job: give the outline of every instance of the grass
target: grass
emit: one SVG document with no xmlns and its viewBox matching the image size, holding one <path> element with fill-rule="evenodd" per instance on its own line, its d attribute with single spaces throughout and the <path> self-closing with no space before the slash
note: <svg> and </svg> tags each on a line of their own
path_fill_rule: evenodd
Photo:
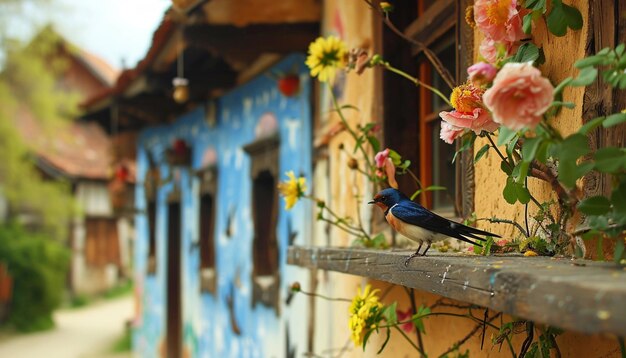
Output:
<svg viewBox="0 0 626 358">
<path fill-rule="evenodd" d="M 127 328 L 124 333 L 123 336 L 117 339 L 110 349 L 112 353 L 117 353 L 130 352 L 132 349 L 132 333 L 131 335 L 132 330 L 129 328 Z"/>
<path fill-rule="evenodd" d="M 129 294 L 132 293 L 133 289 L 133 281 L 131 280 L 127 280 L 117 285 L 106 291 L 103 295 L 103 297 L 107 299 L 111 299 L 121 297 Z"/>
</svg>

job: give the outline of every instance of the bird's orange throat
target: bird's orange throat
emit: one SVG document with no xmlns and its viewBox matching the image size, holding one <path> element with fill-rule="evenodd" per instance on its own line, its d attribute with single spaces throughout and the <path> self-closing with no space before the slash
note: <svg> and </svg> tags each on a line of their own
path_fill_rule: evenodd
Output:
<svg viewBox="0 0 626 358">
<path fill-rule="evenodd" d="M 379 207 L 384 212 L 386 212 L 388 208 L 389 207 L 384 204 L 385 203 L 380 202 L 376 202 L 375 205 Z"/>
</svg>

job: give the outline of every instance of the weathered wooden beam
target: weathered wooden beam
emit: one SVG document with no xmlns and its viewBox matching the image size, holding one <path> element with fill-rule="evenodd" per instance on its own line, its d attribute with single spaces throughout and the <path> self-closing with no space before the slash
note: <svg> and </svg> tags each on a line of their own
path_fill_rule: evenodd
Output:
<svg viewBox="0 0 626 358">
<path fill-rule="evenodd" d="M 522 318 L 570 330 L 588 333 L 611 333 L 626 337 L 626 272 L 623 267 L 608 263 L 558 258 L 512 256 L 479 256 L 463 254 L 432 253 L 423 257 L 415 257 L 406 268 L 403 262 L 412 251 L 384 251 L 353 248 L 319 248 L 289 247 L 287 259 L 289 264 L 314 269 L 322 269 L 367 277 L 421 290 L 500 311 Z"/>
<path fill-rule="evenodd" d="M 237 55 L 241 56 L 252 54 L 257 55 L 264 52 L 269 53 L 288 53 L 296 51 L 305 52 L 309 43 L 319 35 L 319 23 L 283 23 L 281 24 L 259 24 L 242 27 L 238 27 L 230 25 L 191 25 L 185 28 L 184 35 L 187 42 L 192 46 L 207 48 L 216 53 L 223 55 Z"/>
</svg>

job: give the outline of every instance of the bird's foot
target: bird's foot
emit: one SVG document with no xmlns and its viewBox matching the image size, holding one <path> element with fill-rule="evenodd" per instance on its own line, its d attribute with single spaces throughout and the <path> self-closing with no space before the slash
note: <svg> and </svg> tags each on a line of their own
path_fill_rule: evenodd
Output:
<svg viewBox="0 0 626 358">
<path fill-rule="evenodd" d="M 404 263 L 405 267 L 408 267 L 408 265 L 411 259 L 412 259 L 417 256 L 419 256 L 419 254 L 416 250 L 416 252 L 412 254 L 406 258 Z"/>
</svg>

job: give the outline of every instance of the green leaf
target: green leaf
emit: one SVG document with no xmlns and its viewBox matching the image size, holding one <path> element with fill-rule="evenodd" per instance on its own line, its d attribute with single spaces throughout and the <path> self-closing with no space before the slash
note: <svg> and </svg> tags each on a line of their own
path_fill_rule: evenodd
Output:
<svg viewBox="0 0 626 358">
<path fill-rule="evenodd" d="M 367 342 L 369 338 L 374 331 L 374 330 L 366 328 L 365 334 L 363 340 L 362 347 L 363 351 L 365 351 Z"/>
<path fill-rule="evenodd" d="M 622 263 L 622 259 L 624 258 L 624 249 L 625 247 L 624 240 L 619 239 L 621 240 L 617 240 L 614 251 L 613 259 L 616 264 L 618 264 Z"/>
<path fill-rule="evenodd" d="M 503 126 L 501 126 L 499 130 L 497 145 L 500 146 L 507 144 L 517 135 L 517 131 L 509 129 Z"/>
<path fill-rule="evenodd" d="M 530 138 L 526 139 L 522 147 L 522 157 L 523 161 L 528 162 L 532 162 L 535 158 L 538 150 L 543 141 L 543 139 L 539 137 Z"/>
<path fill-rule="evenodd" d="M 598 117 L 591 120 L 584 124 L 577 132 L 583 135 L 586 135 L 593 130 L 601 125 L 605 119 L 604 115 L 603 117 Z"/>
<path fill-rule="evenodd" d="M 519 47 L 516 53 L 511 60 L 513 62 L 525 63 L 526 62 L 534 62 L 540 58 L 541 54 L 541 50 L 534 43 L 528 42 Z"/>
<path fill-rule="evenodd" d="M 562 160 L 575 160 L 584 155 L 588 154 L 590 150 L 587 137 L 581 134 L 575 133 L 566 138 L 563 142 L 561 142 L 558 149 L 559 153 L 558 157 Z"/>
<path fill-rule="evenodd" d="M 490 144 L 486 144 L 478 150 L 476 154 L 474 159 L 474 163 L 478 162 L 488 151 L 490 147 Z"/>
<path fill-rule="evenodd" d="M 422 305 L 416 309 L 418 310 L 416 314 L 412 316 L 412 321 L 416 328 L 416 329 L 425 334 L 425 328 L 423 322 L 423 318 L 431 313 L 431 311 L 429 307 Z"/>
<path fill-rule="evenodd" d="M 494 241 L 493 237 L 489 236 L 486 241 L 482 243 L 483 246 L 482 255 L 487 256 L 491 254 L 491 250 L 494 243 Z"/>
<path fill-rule="evenodd" d="M 575 62 L 574 66 L 580 69 L 587 67 L 599 65 L 603 63 L 604 61 L 604 57 L 600 56 L 591 56 L 579 60 Z"/>
<path fill-rule="evenodd" d="M 626 181 L 622 181 L 612 192 L 611 197 L 611 201 L 616 212 L 622 214 L 626 214 Z"/>
<path fill-rule="evenodd" d="M 618 239 L 615 246 L 614 253 L 614 262 L 619 264 L 624 256 L 625 247 L 623 239 Z"/>
<path fill-rule="evenodd" d="M 527 14 L 523 17 L 523 24 L 522 28 L 525 34 L 531 34 L 533 17 L 533 13 L 532 12 Z"/>
<path fill-rule="evenodd" d="M 589 172 L 594 167 L 594 163 L 590 161 L 582 163 L 581 165 L 577 165 L 575 160 L 560 160 L 558 167 L 558 178 L 560 182 L 569 188 L 573 188 L 575 185 L 577 180 Z"/>
<path fill-rule="evenodd" d="M 570 29 L 575 30 L 580 30 L 583 25 L 583 20 L 582 15 L 579 10 L 574 7 L 570 6 L 566 4 L 563 4 L 563 10 L 565 13 L 567 21 L 567 25 Z"/>
<path fill-rule="evenodd" d="M 381 354 L 384 349 L 389 341 L 390 339 L 390 329 L 388 326 L 386 332 L 386 337 L 381 347 L 377 353 L 377 354 Z"/>
<path fill-rule="evenodd" d="M 516 177 L 516 181 L 519 183 L 523 183 L 526 178 L 530 167 L 530 162 L 523 161 L 517 166 L 520 168 L 518 173 Z"/>
<path fill-rule="evenodd" d="M 614 173 L 625 167 L 626 167 L 626 152 L 625 152 L 619 148 L 613 147 L 605 147 L 607 148 L 602 148 L 596 151 L 594 155 L 595 165 L 595 169 L 601 172 L 608 173 Z"/>
<path fill-rule="evenodd" d="M 572 86 L 587 86 L 593 83 L 597 77 L 598 71 L 595 67 L 587 67 L 582 69 L 579 73 L 578 77 L 571 81 L 570 84 Z"/>
<path fill-rule="evenodd" d="M 501 161 L 501 165 L 500 166 L 502 171 L 506 173 L 508 176 L 512 175 L 512 169 L 510 165 L 507 161 Z"/>
<path fill-rule="evenodd" d="M 616 113 L 606 117 L 606 120 L 602 123 L 603 127 L 607 128 L 613 126 L 626 122 L 626 113 Z"/>
<path fill-rule="evenodd" d="M 530 202 L 531 196 L 529 190 L 521 183 L 515 183 L 514 182 L 517 199 L 517 200 L 521 202 L 519 203 L 526 204 Z"/>
<path fill-rule="evenodd" d="M 546 0 L 528 0 L 530 1 L 526 1 L 524 5 L 525 5 L 526 9 L 537 10 L 541 13 L 545 13 L 547 9 L 546 4 Z"/>
<path fill-rule="evenodd" d="M 550 32 L 557 36 L 565 36 L 568 27 L 574 30 L 578 30 L 582 28 L 583 21 L 581 13 L 575 8 L 565 4 L 560 1 L 553 1 L 551 11 L 547 18 L 547 25 Z"/>
<path fill-rule="evenodd" d="M 577 206 L 580 211 L 585 214 L 590 215 L 603 215 L 609 212 L 611 208 L 611 203 L 606 197 L 602 196 L 595 196 L 582 200 Z"/>
<path fill-rule="evenodd" d="M 547 154 L 549 149 L 552 145 L 552 143 L 548 141 L 543 141 L 539 148 L 535 157 L 537 161 L 541 162 L 542 163 L 546 163 L 547 159 Z"/>
<path fill-rule="evenodd" d="M 371 145 L 374 152 L 379 152 L 380 150 L 380 144 L 377 138 L 373 136 L 367 136 L 367 139 L 370 144 Z"/>
<path fill-rule="evenodd" d="M 386 306 L 383 312 L 383 316 L 389 325 L 394 325 L 398 323 L 397 314 L 397 302 L 395 302 L 390 305 Z"/>
<path fill-rule="evenodd" d="M 517 191 L 515 187 L 516 183 L 509 177 L 508 179 L 507 177 L 507 182 L 503 191 L 503 196 L 506 201 L 510 204 L 514 204 L 517 200 L 518 199 L 517 195 Z"/>
<path fill-rule="evenodd" d="M 353 152 L 353 154 L 357 152 L 360 147 L 361 147 L 364 140 L 365 140 L 364 136 L 361 136 L 357 138 Z"/>
<path fill-rule="evenodd" d="M 549 31 L 553 34 L 557 36 L 564 36 L 566 32 L 567 28 L 566 15 L 563 10 L 563 6 L 561 1 L 553 1 L 552 8 L 550 13 L 547 18 L 547 23 Z"/>
</svg>

